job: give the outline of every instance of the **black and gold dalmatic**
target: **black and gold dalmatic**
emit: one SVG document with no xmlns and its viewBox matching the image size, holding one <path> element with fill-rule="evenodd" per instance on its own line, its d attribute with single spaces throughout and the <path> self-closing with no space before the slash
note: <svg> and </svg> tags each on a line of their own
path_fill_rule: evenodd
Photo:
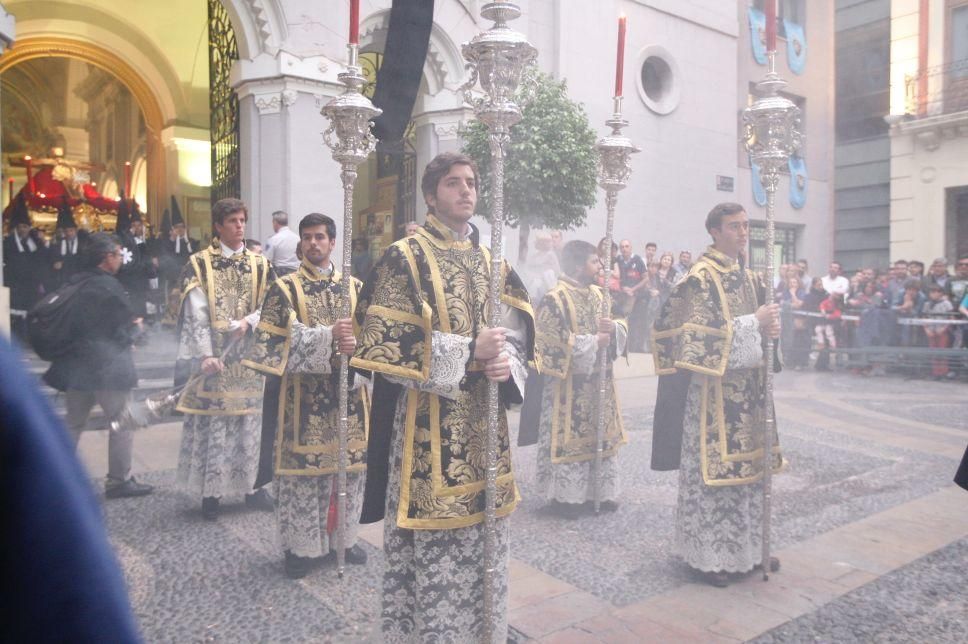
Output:
<svg viewBox="0 0 968 644">
<path fill-rule="evenodd" d="M 255 341 L 242 365 L 281 379 L 279 386 L 270 388 L 278 393 L 277 414 L 274 419 L 264 418 L 264 425 L 275 426 L 273 469 L 274 475 L 318 476 L 336 473 L 338 465 L 338 404 L 339 352 L 333 346 L 330 373 L 292 373 L 287 370 L 292 346 L 292 325 L 297 321 L 307 327 L 331 326 L 339 319 L 342 308 L 341 275 L 337 271 L 325 276 L 304 261 L 296 272 L 279 279 L 269 288 L 262 308 L 261 319 L 255 333 Z M 365 386 L 351 392 L 348 404 L 348 472 L 360 472 L 365 469 L 368 414 L 368 400 Z M 359 280 L 352 279 L 351 310 L 355 307 L 357 296 L 363 285 Z"/>
<path fill-rule="evenodd" d="M 361 293 L 356 318 L 361 328 L 358 348 L 351 366 L 424 384 L 430 380 L 433 331 L 473 338 L 488 325 L 486 311 L 490 266 L 490 251 L 477 243 L 477 230 L 467 240 L 459 240 L 431 214 L 415 235 L 401 240 L 389 247 Z M 439 530 L 473 525 L 483 521 L 487 380 L 480 365 L 470 363 L 455 400 L 407 386 L 401 395 L 407 396 L 399 500 L 396 523 L 401 528 Z M 512 512 L 519 498 L 512 470 L 506 417 L 502 412 L 499 440 L 497 516 L 505 516 Z M 522 348 L 526 360 L 533 360 L 534 321 L 528 296 L 518 275 L 505 264 L 505 287 L 502 302 L 520 312 L 528 327 L 528 346 Z M 388 466 L 370 461 L 369 469 Z M 371 502 L 368 480 L 367 505 Z"/>
<path fill-rule="evenodd" d="M 547 387 L 552 388 L 553 407 L 542 412 L 551 415 L 551 464 L 574 463 L 595 459 L 597 434 L 599 385 L 596 359 L 589 369 L 576 370 L 573 364 L 576 336 L 597 336 L 604 292 L 597 286 L 582 286 L 567 277 L 560 277 L 557 285 L 546 293 L 537 310 L 537 325 L 536 345 Z M 612 383 L 609 398 L 603 457 L 615 456 L 619 447 L 627 441 L 612 377 L 612 363 L 608 362 L 608 378 Z M 621 326 L 627 335 L 627 322 L 617 319 L 616 324 Z"/>
<path fill-rule="evenodd" d="M 191 256 L 181 275 L 181 308 L 193 289 L 200 288 L 207 298 L 213 355 L 224 362 L 224 371 L 190 382 L 183 392 L 177 406 L 178 411 L 188 414 L 218 416 L 247 415 L 261 412 L 263 379 L 262 375 L 242 365 L 243 346 L 235 346 L 227 352 L 230 341 L 230 323 L 248 316 L 259 309 L 268 286 L 271 270 L 268 260 L 244 249 L 230 257 L 223 256 L 220 242 L 216 239 L 210 247 Z M 179 329 L 181 333 L 194 330 Z"/>
<path fill-rule="evenodd" d="M 738 262 L 710 246 L 683 281 L 672 293 L 653 331 L 654 356 L 657 373 L 661 376 L 685 370 L 701 383 L 699 416 L 700 432 L 700 458 L 703 481 L 710 486 L 732 486 L 756 482 L 763 477 L 762 426 L 764 410 L 764 372 L 762 367 L 727 370 L 733 338 L 735 318 L 755 313 L 760 304 L 758 292 L 762 289 L 751 270 L 742 268 Z M 779 471 L 782 461 L 778 439 L 773 437 L 774 471 Z"/>
</svg>

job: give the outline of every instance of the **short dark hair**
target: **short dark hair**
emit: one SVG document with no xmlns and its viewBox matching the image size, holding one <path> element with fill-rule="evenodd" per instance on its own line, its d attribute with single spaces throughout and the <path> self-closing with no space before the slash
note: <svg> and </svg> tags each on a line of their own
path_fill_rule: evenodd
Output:
<svg viewBox="0 0 968 644">
<path fill-rule="evenodd" d="M 741 204 L 730 202 L 723 202 L 713 207 L 708 214 L 705 223 L 705 227 L 708 233 L 712 230 L 721 228 L 722 217 L 737 214 L 741 212 L 745 212 L 745 208 Z"/>
<path fill-rule="evenodd" d="M 85 268 L 93 268 L 99 266 L 109 254 L 114 253 L 122 245 L 120 239 L 114 234 L 103 232 L 98 232 L 89 236 L 87 242 L 84 247 L 83 258 Z"/>
<path fill-rule="evenodd" d="M 302 218 L 298 227 L 300 239 L 305 228 L 325 226 L 327 234 L 330 240 L 336 239 L 336 226 L 333 219 L 320 213 L 310 213 Z"/>
<path fill-rule="evenodd" d="M 451 152 L 444 152 L 433 158 L 426 166 L 421 182 L 421 191 L 425 198 L 429 195 L 436 196 L 436 190 L 441 179 L 448 174 L 454 165 L 467 165 L 472 169 L 476 185 L 480 182 L 477 164 L 470 156 L 461 153 Z"/>
<path fill-rule="evenodd" d="M 905 290 L 911 289 L 914 290 L 921 290 L 921 282 L 916 278 L 912 278 L 904 281 L 904 286 Z"/>
<path fill-rule="evenodd" d="M 899 264 L 901 264 L 908 265 L 908 261 L 904 259 L 899 259 L 892 262 L 895 266 Z"/>
<path fill-rule="evenodd" d="M 244 213 L 246 222 L 248 219 L 248 212 L 245 203 L 238 199 L 232 198 L 223 198 L 216 202 L 212 208 L 212 219 L 214 224 L 223 225 L 226 218 L 231 215 L 240 211 Z"/>
<path fill-rule="evenodd" d="M 654 242 L 647 242 L 645 245 L 646 248 L 652 247 L 657 249 L 657 244 Z"/>
<path fill-rule="evenodd" d="M 830 265 L 832 265 L 836 264 L 839 268 L 843 268 L 842 263 L 836 260 L 832 260 L 830 263 Z"/>
<path fill-rule="evenodd" d="M 913 265 L 919 266 L 923 269 L 925 265 L 924 263 L 918 260 L 912 260 L 907 263 L 909 267 Z"/>
<path fill-rule="evenodd" d="M 561 263 L 563 272 L 567 275 L 572 276 L 587 260 L 590 255 L 597 255 L 597 248 L 592 244 L 583 240 L 571 240 L 562 247 L 562 259 Z"/>
<path fill-rule="evenodd" d="M 257 246 L 261 247 L 262 243 L 256 239 L 249 238 L 245 240 L 245 245 L 247 249 L 251 251 Z"/>
</svg>

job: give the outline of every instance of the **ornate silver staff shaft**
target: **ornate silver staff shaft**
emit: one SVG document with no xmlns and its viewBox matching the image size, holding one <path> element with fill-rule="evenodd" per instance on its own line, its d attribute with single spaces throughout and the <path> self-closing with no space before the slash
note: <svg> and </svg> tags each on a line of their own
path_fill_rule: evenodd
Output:
<svg viewBox="0 0 968 644">
<path fill-rule="evenodd" d="M 492 28 L 479 34 L 461 49 L 471 75 L 463 86 L 466 100 L 474 106 L 475 114 L 489 128 L 489 141 L 492 160 L 491 211 L 491 261 L 488 306 L 488 326 L 500 327 L 502 314 L 501 297 L 503 289 L 504 165 L 505 147 L 509 140 L 509 128 L 521 119 L 521 108 L 513 99 L 525 68 L 533 64 L 537 51 L 523 35 L 510 29 L 506 23 L 520 16 L 520 8 L 512 2 L 489 2 L 480 9 L 482 17 L 495 23 Z M 495 637 L 495 595 L 497 584 L 496 517 L 500 406 L 498 384 L 490 381 L 488 389 L 485 480 L 484 601 L 485 642 L 491 643 Z M 469 92 L 479 80 L 484 94 L 475 100 Z"/>
<path fill-rule="evenodd" d="M 618 192 L 626 187 L 631 171 L 631 154 L 639 152 L 628 137 L 624 136 L 620 130 L 629 124 L 622 116 L 622 97 L 618 96 L 614 98 L 613 116 L 605 123 L 613 131 L 599 141 L 596 147 L 599 153 L 599 184 L 605 190 L 607 214 L 605 237 L 605 247 L 610 258 L 613 241 L 614 223 Z M 598 361 L 598 419 L 596 435 L 596 447 L 594 463 L 594 510 L 597 514 L 600 510 L 602 465 L 605 435 L 608 421 L 608 347 L 604 347 L 599 350 Z M 611 299 L 607 277 L 611 270 L 610 262 L 604 269 L 606 273 L 605 296 L 602 303 L 601 318 L 611 318 Z"/>
<path fill-rule="evenodd" d="M 759 165 L 761 182 L 767 194 L 766 225 L 766 284 L 767 302 L 771 303 L 775 300 L 772 284 L 774 269 L 775 216 L 775 199 L 780 168 L 787 164 L 790 157 L 800 149 L 801 135 L 797 128 L 800 117 L 800 108 L 778 93 L 787 84 L 777 74 L 775 68 L 775 51 L 769 51 L 768 56 L 769 70 L 764 79 L 757 84 L 758 99 L 749 107 L 744 110 L 745 140 L 752 161 Z M 776 427 L 773 405 L 773 383 L 775 343 L 771 340 L 766 343 L 764 355 L 764 371 L 763 462 L 763 487 L 762 568 L 764 581 L 769 579 L 770 566 L 773 445 L 773 439 Z"/>
<path fill-rule="evenodd" d="M 347 87 L 343 94 L 331 100 L 321 111 L 330 121 L 330 125 L 323 135 L 326 145 L 331 148 L 333 158 L 341 164 L 341 178 L 344 192 L 341 293 L 340 317 L 344 319 L 351 316 L 353 208 L 353 194 L 358 165 L 364 162 L 375 146 L 375 139 L 370 130 L 370 120 L 382 113 L 360 92 L 366 80 L 358 63 L 358 45 L 350 43 L 347 71 L 339 74 L 338 78 Z M 338 432 L 337 499 L 337 528 L 336 548 L 338 577 L 343 578 L 345 566 L 346 491 L 349 388 L 348 356 L 340 353 L 340 366 L 338 400 L 339 409 Z"/>
</svg>

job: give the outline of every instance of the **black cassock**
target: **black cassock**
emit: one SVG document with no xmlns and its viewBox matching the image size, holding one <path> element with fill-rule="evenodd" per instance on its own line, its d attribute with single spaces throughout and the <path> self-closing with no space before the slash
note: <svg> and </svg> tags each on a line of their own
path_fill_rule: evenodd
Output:
<svg viewBox="0 0 968 644">
<path fill-rule="evenodd" d="M 122 243 L 123 262 L 117 277 L 124 287 L 128 295 L 134 314 L 139 317 L 144 317 L 148 314 L 146 305 L 150 279 L 155 277 L 156 273 L 145 241 L 138 241 L 129 234 L 124 234 L 120 236 Z"/>
<path fill-rule="evenodd" d="M 81 270 L 84 239 L 79 235 L 73 241 L 61 240 L 53 241 L 47 252 L 46 290 L 50 292 L 57 289 L 68 282 L 72 276 Z M 59 263 L 61 268 L 56 268 Z"/>
<path fill-rule="evenodd" d="M 42 295 L 42 278 L 45 271 L 46 249 L 37 230 L 31 230 L 28 237 L 33 240 L 34 250 L 30 250 L 28 243 L 24 240 L 18 245 L 15 237 L 16 233 L 12 233 L 3 240 L 4 284 L 10 289 L 10 307 L 12 311 L 28 311 Z"/>
<path fill-rule="evenodd" d="M 189 238 L 187 244 L 184 238 L 179 241 L 168 239 L 158 240 L 159 276 L 168 289 L 177 287 L 180 273 L 192 254 L 201 250 L 198 239 Z"/>
</svg>

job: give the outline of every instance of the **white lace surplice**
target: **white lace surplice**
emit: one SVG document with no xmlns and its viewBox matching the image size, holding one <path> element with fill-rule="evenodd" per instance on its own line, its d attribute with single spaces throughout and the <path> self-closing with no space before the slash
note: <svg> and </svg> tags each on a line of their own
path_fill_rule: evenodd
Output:
<svg viewBox="0 0 968 644">
<path fill-rule="evenodd" d="M 407 396 L 401 395 L 397 402 L 393 430 L 384 532 L 384 549 L 386 560 L 383 584 L 382 629 L 385 643 L 424 642 L 480 642 L 483 638 L 483 558 L 484 524 L 448 530 L 413 530 L 397 528 L 395 520 L 400 493 L 400 477 Z M 434 331 L 432 345 L 431 379 L 426 383 L 391 377 L 391 381 L 446 397 L 455 398 L 470 355 L 470 339 Z M 494 634 L 494 642 L 505 642 L 507 638 L 507 584 L 509 553 L 509 517 L 496 520 L 497 550 L 495 612 L 499 617 Z M 507 352 L 510 358 L 513 381 L 522 391 L 527 374 L 521 350 L 526 333 L 525 326 L 516 312 L 506 307 L 504 325 L 508 330 Z"/>
<path fill-rule="evenodd" d="M 328 512 L 335 485 L 336 475 L 312 476 L 299 476 L 281 475 L 275 477 L 276 515 L 282 549 L 303 557 L 319 557 L 336 550 L 336 535 L 327 533 Z M 295 320 L 291 328 L 290 350 L 286 366 L 286 373 L 303 373 L 328 374 L 332 372 L 333 343 L 332 326 L 307 326 Z M 357 544 L 360 517 L 362 508 L 365 473 L 347 473 L 347 488 L 346 511 L 343 521 L 346 537 L 344 548 L 350 548 Z M 357 376 L 353 381 L 351 389 L 359 388 L 365 379 Z"/>
<path fill-rule="evenodd" d="M 679 488 L 676 518 L 676 550 L 689 566 L 704 572 L 746 572 L 760 562 L 763 483 L 729 486 L 708 486 L 703 482 L 700 460 L 700 398 L 701 386 L 698 377 L 693 377 L 687 396 L 679 477 Z M 754 369 L 762 364 L 761 336 L 754 314 L 734 319 L 734 332 L 727 369 Z"/>
</svg>

